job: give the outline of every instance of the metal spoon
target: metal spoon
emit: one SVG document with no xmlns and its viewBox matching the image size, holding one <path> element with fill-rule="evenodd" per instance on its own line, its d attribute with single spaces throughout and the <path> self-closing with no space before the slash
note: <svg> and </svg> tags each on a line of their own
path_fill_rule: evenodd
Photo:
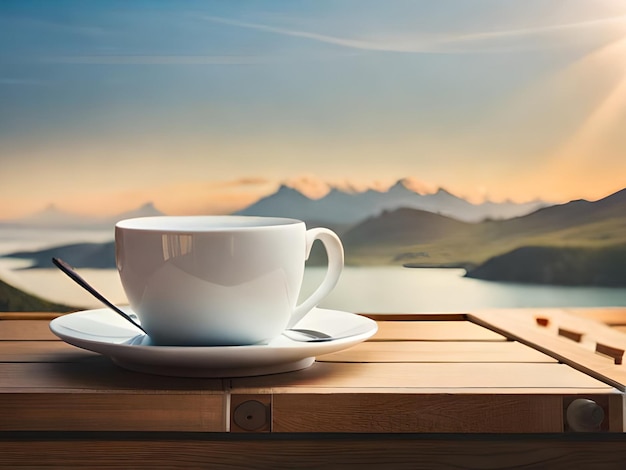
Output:
<svg viewBox="0 0 626 470">
<path fill-rule="evenodd" d="M 297 328 L 284 330 L 282 334 L 292 340 L 304 342 L 322 342 L 333 341 L 358 335 L 371 332 L 371 327 L 368 325 L 360 325 L 360 326 L 341 332 L 332 336 L 326 333 L 317 330 L 305 329 L 299 329 Z"/>
<path fill-rule="evenodd" d="M 52 262 L 67 275 L 78 284 L 86 290 L 105 305 L 117 313 L 136 327 L 146 334 L 148 333 L 130 316 L 107 299 L 86 281 L 66 262 L 58 258 L 52 258 Z"/>
<path fill-rule="evenodd" d="M 147 333 L 136 320 L 138 320 L 137 316 L 133 314 L 128 314 L 108 300 L 75 271 L 73 267 L 59 258 L 52 258 L 52 262 L 61 270 L 73 280 L 105 305 L 117 313 L 147 335 Z M 316 330 L 306 329 L 288 329 L 283 331 L 283 335 L 293 340 L 303 342 L 323 342 L 335 340 L 366 332 L 367 331 L 353 330 L 347 331 L 337 336 L 332 336 Z"/>
<path fill-rule="evenodd" d="M 327 334 L 320 331 L 307 329 L 299 329 L 296 328 L 292 329 L 287 329 L 283 331 L 283 335 L 293 340 L 307 342 L 321 342 L 337 339 Z"/>
</svg>

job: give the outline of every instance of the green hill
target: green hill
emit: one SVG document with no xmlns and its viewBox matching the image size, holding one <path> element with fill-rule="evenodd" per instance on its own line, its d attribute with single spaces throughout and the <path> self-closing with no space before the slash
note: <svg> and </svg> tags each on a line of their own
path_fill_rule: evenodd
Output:
<svg viewBox="0 0 626 470">
<path fill-rule="evenodd" d="M 527 283 L 536 283 L 556 285 L 581 286 L 597 286 L 626 287 L 626 245 L 595 248 L 575 247 L 551 247 L 543 246 L 523 247 L 502 255 L 491 258 L 476 268 L 468 271 L 467 276 L 480 279 Z"/>
<path fill-rule="evenodd" d="M 67 312 L 79 310 L 77 308 L 53 303 L 24 292 L 0 280 L 0 311 L 7 312 L 25 312 L 29 311 L 42 312 Z"/>
<path fill-rule="evenodd" d="M 520 253 L 529 255 L 528 263 L 535 264 L 536 271 L 528 270 L 516 280 L 527 282 L 548 282 L 573 284 L 622 285 L 618 279 L 626 270 L 626 261 L 620 254 L 626 244 L 626 189 L 596 202 L 580 200 L 539 210 L 526 216 L 503 220 L 488 220 L 478 223 L 461 222 L 439 215 L 411 209 L 402 209 L 383 213 L 354 227 L 343 235 L 347 264 L 358 265 L 397 264 L 414 267 L 449 266 L 464 266 L 477 277 L 482 276 L 496 280 L 508 280 L 506 270 L 512 271 Z M 569 260 L 569 269 L 590 274 L 573 276 L 569 281 L 560 275 L 555 277 L 541 274 L 541 258 L 537 253 L 553 256 L 556 264 Z M 496 259 L 498 268 L 490 268 L 483 271 L 473 269 L 492 259 Z M 531 252 L 522 250 L 534 246 Z"/>
<path fill-rule="evenodd" d="M 458 261 L 462 257 L 458 252 L 452 257 L 447 257 L 441 250 L 448 251 L 442 244 L 454 243 L 454 234 L 471 232 L 474 224 L 458 221 L 441 215 L 414 209 L 399 209 L 384 212 L 379 216 L 365 221 L 343 234 L 342 239 L 344 246 L 346 258 L 346 264 L 358 265 L 399 264 L 403 261 L 408 262 L 418 259 L 425 264 L 433 263 L 442 264 L 451 261 Z"/>
</svg>

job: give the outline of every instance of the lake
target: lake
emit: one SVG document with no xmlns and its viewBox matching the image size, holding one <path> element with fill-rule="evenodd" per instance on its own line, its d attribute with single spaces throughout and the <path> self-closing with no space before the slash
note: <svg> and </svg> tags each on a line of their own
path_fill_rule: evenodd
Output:
<svg viewBox="0 0 626 470">
<path fill-rule="evenodd" d="M 336 288 L 320 306 L 354 312 L 382 312 L 386 313 L 415 312 L 458 312 L 486 308 L 554 307 L 615 306 L 626 306 L 626 289 L 615 288 L 535 286 L 482 281 L 463 277 L 464 271 L 457 269 L 410 269 L 399 267 L 346 267 Z M 0 271 L 0 278 L 16 286 L 52 301 L 91 308 L 101 305 L 57 269 L 7 271 L 4 266 Z M 80 273 L 114 302 L 122 304 L 127 301 L 115 270 L 81 269 Z M 323 268 L 307 268 L 302 296 L 310 293 L 320 282 L 324 274 Z"/>
<path fill-rule="evenodd" d="M 384 266 L 380 267 L 346 267 L 336 288 L 321 306 L 347 311 L 368 313 L 377 312 L 393 313 L 406 312 L 460 312 L 485 308 L 565 307 L 626 306 L 626 288 L 570 287 L 527 285 L 486 281 L 463 277 L 464 269 L 412 269 L 400 267 Z M 100 307 L 99 303 L 57 269 L 24 270 L 19 268 L 29 264 L 21 260 L 0 259 L 0 279 L 22 289 L 53 301 L 87 308 Z M 23 249 L 39 249 L 53 245 L 82 241 L 92 241 L 103 242 L 111 239 L 112 231 L 70 232 L 56 233 L 43 239 L 41 231 L 37 233 L 0 230 L 0 254 Z M 97 288 L 116 303 L 126 303 L 126 298 L 115 270 L 80 269 L 80 273 Z M 320 283 L 324 273 L 324 268 L 313 267 L 306 270 L 303 295 L 307 295 Z"/>
</svg>

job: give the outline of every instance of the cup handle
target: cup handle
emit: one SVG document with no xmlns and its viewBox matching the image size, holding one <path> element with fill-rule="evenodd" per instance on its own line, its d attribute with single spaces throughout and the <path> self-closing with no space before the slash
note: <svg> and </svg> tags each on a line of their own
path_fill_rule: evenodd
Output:
<svg viewBox="0 0 626 470">
<path fill-rule="evenodd" d="M 331 230 L 324 228 L 313 228 L 306 231 L 306 259 L 308 259 L 314 240 L 320 240 L 326 249 L 328 260 L 328 265 L 326 274 L 320 286 L 305 300 L 295 308 L 290 318 L 287 328 L 291 328 L 298 322 L 324 298 L 333 290 L 338 281 L 344 265 L 344 252 L 342 244 L 338 236 Z"/>
</svg>

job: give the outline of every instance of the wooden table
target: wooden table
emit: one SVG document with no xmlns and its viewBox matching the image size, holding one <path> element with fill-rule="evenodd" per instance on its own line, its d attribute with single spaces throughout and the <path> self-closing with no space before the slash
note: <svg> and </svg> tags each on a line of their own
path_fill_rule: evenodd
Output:
<svg viewBox="0 0 626 470">
<path fill-rule="evenodd" d="M 117 367 L 109 359 L 59 341 L 48 329 L 49 314 L 0 314 L 0 466 L 8 468 L 49 466 L 183 468 L 380 468 L 561 468 L 626 468 L 625 402 L 626 366 L 620 363 L 626 344 L 626 308 L 574 310 L 545 309 L 488 311 L 459 314 L 369 315 L 379 323 L 379 332 L 369 341 L 343 351 L 322 356 L 307 370 L 269 376 L 227 379 L 174 378 L 131 372 Z"/>
</svg>

